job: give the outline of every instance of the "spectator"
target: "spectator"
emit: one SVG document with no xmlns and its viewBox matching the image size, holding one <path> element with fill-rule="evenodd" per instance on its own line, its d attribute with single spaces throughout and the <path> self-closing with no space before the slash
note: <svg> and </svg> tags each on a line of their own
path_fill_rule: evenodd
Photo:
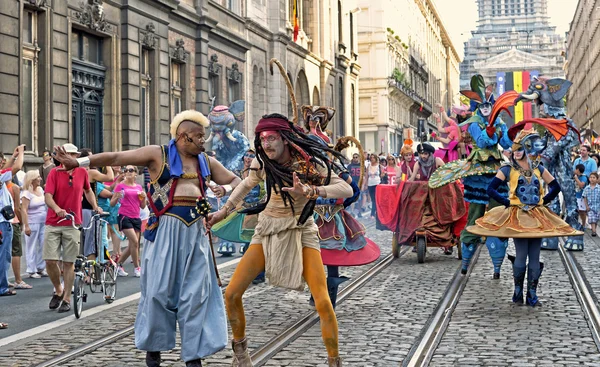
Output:
<svg viewBox="0 0 600 367">
<path fill-rule="evenodd" d="M 112 167 L 115 177 L 114 181 L 104 183 L 106 189 L 110 194 L 108 204 L 110 216 L 105 219 L 109 223 L 108 233 L 112 243 L 113 251 L 112 255 L 116 263 L 121 255 L 121 241 L 125 239 L 118 230 L 118 213 L 120 206 L 119 202 L 114 206 L 110 205 L 110 200 L 114 191 L 115 187 L 125 179 L 125 175 L 120 166 L 114 166 Z"/>
<path fill-rule="evenodd" d="M 600 155 L 599 155 L 596 153 L 592 154 L 589 156 L 595 161 L 597 166 L 599 169 L 600 171 Z"/>
<path fill-rule="evenodd" d="M 597 236 L 597 224 L 600 217 L 600 187 L 597 185 L 598 181 L 598 172 L 592 172 L 589 177 L 589 184 L 584 190 L 582 195 L 588 214 L 588 222 L 591 226 L 592 234 L 593 238 Z"/>
<path fill-rule="evenodd" d="M 95 245 L 95 237 L 97 232 L 102 232 L 101 223 L 100 221 L 96 221 L 95 226 L 84 231 L 83 234 L 84 247 L 83 245 L 83 255 L 90 259 L 95 259 L 98 254 Z M 114 175 L 111 167 L 106 168 L 107 172 L 105 174 L 92 167 L 85 168 L 88 174 L 88 178 L 92 192 L 96 195 L 98 195 L 97 184 L 99 182 L 109 181 L 114 179 Z M 84 196 L 82 202 L 82 215 L 83 227 L 89 227 L 91 219 L 93 215 L 93 206 Z M 80 157 L 87 157 L 93 154 L 90 148 L 84 148 L 79 152 L 81 153 Z"/>
<path fill-rule="evenodd" d="M 381 179 L 381 184 L 388 184 L 389 182 L 387 171 L 388 166 L 387 161 L 385 158 L 379 160 L 379 162 L 384 173 L 384 174 Z"/>
<path fill-rule="evenodd" d="M 358 186 L 359 185 L 361 170 L 360 157 L 358 153 L 354 153 L 352 157 L 351 163 L 346 166 L 348 170 L 353 182 Z M 358 199 L 353 205 L 353 211 L 357 217 L 362 217 L 361 211 L 361 207 L 360 203 L 362 200 Z M 361 189 L 361 196 L 365 194 Z"/>
<path fill-rule="evenodd" d="M 589 181 L 588 177 L 584 173 L 586 167 L 582 164 L 578 164 L 575 168 L 574 181 L 575 179 L 575 191 L 577 200 L 577 204 L 581 222 L 585 229 L 586 223 L 586 215 L 587 217 L 586 206 L 582 196 L 584 188 L 585 188 Z"/>
<path fill-rule="evenodd" d="M 23 231 L 25 235 L 27 270 L 31 278 L 36 278 L 47 277 L 46 265 L 43 259 L 43 245 L 46 214 L 47 214 L 47 208 L 44 197 L 44 191 L 41 186 L 42 179 L 38 170 L 32 170 L 27 172 L 21 196 L 22 203 L 21 212 Z"/>
<path fill-rule="evenodd" d="M 98 205 L 105 213 L 110 213 L 111 215 L 105 219 L 109 224 L 102 222 L 101 226 L 101 230 L 102 242 L 103 248 L 109 249 L 109 234 L 108 234 L 110 223 L 109 219 L 112 215 L 112 211 L 113 207 L 110 206 L 110 200 L 112 197 L 112 192 L 108 190 L 104 183 L 100 182 L 96 184 Z M 118 221 L 115 214 L 114 222 L 118 224 Z M 118 242 L 116 247 L 120 247 Z"/>
<path fill-rule="evenodd" d="M 82 225 L 82 198 L 84 194 L 93 209 L 102 212 L 97 205 L 95 195 L 91 189 L 87 172 L 84 168 L 78 167 L 67 171 L 55 169 L 51 171 L 47 179 L 45 193 L 45 200 L 49 209 L 46 217 L 43 255 L 49 277 L 55 288 L 55 292 L 49 304 L 49 309 L 58 309 L 59 313 L 70 311 L 71 291 L 74 280 L 74 262 L 79 254 L 80 231 L 72 227 L 71 219 L 63 220 L 67 213 L 72 214 L 76 225 Z M 63 145 L 65 152 L 74 158 L 79 157 L 80 153 L 75 145 L 68 143 Z M 64 287 L 61 283 L 58 262 L 61 257 L 62 252 Z"/>
<path fill-rule="evenodd" d="M 378 156 L 375 154 L 371 154 L 369 164 L 367 167 L 367 180 L 368 190 L 371 201 L 371 219 L 375 219 L 376 215 L 376 186 L 380 184 L 382 179 L 385 174 L 384 170 L 379 163 Z"/>
<path fill-rule="evenodd" d="M 598 172 L 598 167 L 594 159 L 590 158 L 589 154 L 592 149 L 587 145 L 582 145 L 579 150 L 581 155 L 573 162 L 573 166 L 577 166 L 579 164 L 583 164 L 585 167 L 585 171 L 584 173 L 588 178 L 592 172 Z"/>
<path fill-rule="evenodd" d="M 131 165 L 126 167 L 125 172 L 125 180 L 116 186 L 115 190 L 111 199 L 111 205 L 115 205 L 119 200 L 121 204 L 118 217 L 119 225 L 119 230 L 123 232 L 127 238 L 129 244 L 127 248 L 119 259 L 119 276 L 128 276 L 122 267 L 123 262 L 131 255 L 134 266 L 134 277 L 140 277 L 141 271 L 139 259 L 139 246 L 138 235 L 141 231 L 140 208 L 146 208 L 145 192 L 142 187 L 135 182 L 138 171 L 137 167 Z"/>
<path fill-rule="evenodd" d="M 42 188 L 44 188 L 46 183 L 47 178 L 50 172 L 54 167 L 55 169 L 55 165 L 52 158 L 51 153 L 48 149 L 45 149 L 42 154 L 43 162 L 43 163 L 39 168 L 39 173 L 41 178 Z"/>
<path fill-rule="evenodd" d="M 10 222 L 15 216 L 14 209 L 14 202 L 12 194 L 7 185 L 7 183 L 11 181 L 13 173 L 17 172 L 21 169 L 23 162 L 23 157 L 24 145 L 20 145 L 15 150 L 10 160 L 6 161 L 4 155 L 1 155 L 0 160 L 2 170 L 0 170 L 0 296 L 12 296 L 17 294 L 14 290 L 10 290 L 7 277 L 8 264 L 11 264 L 13 228 Z"/>
<path fill-rule="evenodd" d="M 21 269 L 21 257 L 23 256 L 22 243 L 22 233 L 21 224 L 22 220 L 21 215 L 21 202 L 20 198 L 21 190 L 16 176 L 13 176 L 12 182 L 7 182 L 6 184 L 11 193 L 13 200 L 13 209 L 16 216 L 10 221 L 13 229 L 12 248 L 11 254 L 12 258 L 12 267 L 15 278 L 14 289 L 30 289 L 33 287 L 23 281 L 20 271 Z"/>
<path fill-rule="evenodd" d="M 386 172 L 388 179 L 388 183 L 393 185 L 397 184 L 397 179 L 399 175 L 400 169 L 397 164 L 396 158 L 392 155 L 388 155 L 387 160 L 387 172 Z"/>
</svg>

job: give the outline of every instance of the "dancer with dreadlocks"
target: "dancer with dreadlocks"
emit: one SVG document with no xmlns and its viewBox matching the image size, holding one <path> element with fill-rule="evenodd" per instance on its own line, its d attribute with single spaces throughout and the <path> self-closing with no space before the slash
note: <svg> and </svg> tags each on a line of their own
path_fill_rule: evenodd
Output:
<svg viewBox="0 0 600 367">
<path fill-rule="evenodd" d="M 284 116 L 275 113 L 262 117 L 255 129 L 255 145 L 257 156 L 251 165 L 251 172 L 232 193 L 222 209 L 209 215 L 208 225 L 211 226 L 226 217 L 261 180 L 266 182 L 266 201 L 246 213 L 260 213 L 251 244 L 237 267 L 225 292 L 226 307 L 233 334 L 232 344 L 234 353 L 233 366 L 247 367 L 252 365 L 247 348 L 248 343 L 245 333 L 246 324 L 242 303 L 242 296 L 252 280 L 264 269 L 269 284 L 299 290 L 304 290 L 304 277 L 315 300 L 316 309 L 320 316 L 323 339 L 329 356 L 329 366 L 342 366 L 338 353 L 338 330 L 336 317 L 327 290 L 327 284 L 319 250 L 318 229 L 312 217 L 316 199 L 320 197 L 347 198 L 353 196 L 352 188 L 333 172 L 327 153 L 337 158 L 343 158 L 340 153 L 312 140 Z"/>
</svg>

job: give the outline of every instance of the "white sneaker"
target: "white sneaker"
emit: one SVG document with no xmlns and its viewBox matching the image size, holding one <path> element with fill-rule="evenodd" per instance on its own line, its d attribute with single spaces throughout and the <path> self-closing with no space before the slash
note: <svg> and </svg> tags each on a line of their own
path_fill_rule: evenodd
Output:
<svg viewBox="0 0 600 367">
<path fill-rule="evenodd" d="M 117 273 L 119 277 L 127 277 L 128 275 L 128 273 L 124 271 L 123 267 L 119 265 Z"/>
<path fill-rule="evenodd" d="M 30 278 L 38 279 L 42 277 L 40 274 L 36 273 L 30 273 L 30 277 L 29 275 Z"/>
<path fill-rule="evenodd" d="M 40 277 L 49 277 L 49 276 L 46 270 L 44 270 L 38 274 L 42 276 Z"/>
<path fill-rule="evenodd" d="M 141 267 L 138 267 L 134 269 L 134 277 L 138 277 L 138 279 L 141 275 Z"/>
</svg>

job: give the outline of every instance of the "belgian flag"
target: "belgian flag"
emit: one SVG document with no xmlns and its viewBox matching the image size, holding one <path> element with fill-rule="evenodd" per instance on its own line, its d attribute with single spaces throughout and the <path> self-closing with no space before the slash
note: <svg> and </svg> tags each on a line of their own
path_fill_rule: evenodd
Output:
<svg viewBox="0 0 600 367">
<path fill-rule="evenodd" d="M 496 80 L 496 95 L 498 96 L 507 91 L 513 90 L 519 93 L 525 91 L 529 88 L 531 80 L 534 76 L 539 76 L 539 71 L 513 71 L 511 72 L 498 72 Z M 502 115 L 504 122 L 510 127 L 516 122 L 532 118 L 532 106 L 531 102 L 520 102 L 514 107 L 509 108 L 513 117 L 511 118 L 505 114 Z"/>
</svg>

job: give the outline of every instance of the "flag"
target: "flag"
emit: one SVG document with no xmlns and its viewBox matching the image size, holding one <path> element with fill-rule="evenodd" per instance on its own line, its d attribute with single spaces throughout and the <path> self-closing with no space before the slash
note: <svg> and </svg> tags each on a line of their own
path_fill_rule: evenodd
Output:
<svg viewBox="0 0 600 367">
<path fill-rule="evenodd" d="M 422 112 L 423 110 L 423 102 L 421 102 L 420 105 L 419 111 Z"/>
<path fill-rule="evenodd" d="M 299 25 L 298 8 L 297 1 L 299 0 L 294 0 L 293 7 L 293 41 L 296 42 L 298 37 L 299 29 Z"/>
</svg>

